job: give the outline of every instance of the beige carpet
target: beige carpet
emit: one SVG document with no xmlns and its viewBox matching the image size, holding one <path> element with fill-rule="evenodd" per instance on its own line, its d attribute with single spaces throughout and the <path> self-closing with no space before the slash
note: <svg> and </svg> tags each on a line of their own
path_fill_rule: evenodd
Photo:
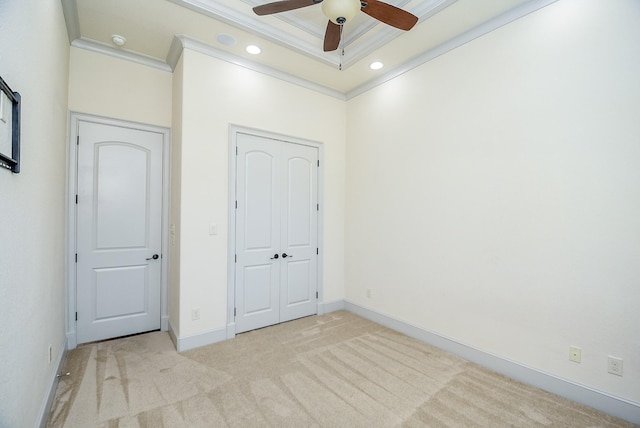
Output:
<svg viewBox="0 0 640 428">
<path fill-rule="evenodd" d="M 50 427 L 283 427 L 441 427 L 502 426 L 623 427 L 632 425 L 597 411 L 509 379 L 457 357 L 344 311 L 314 316 L 239 335 L 235 339 L 177 354 L 166 332 L 158 332 L 81 346 L 69 353 L 66 368 L 72 374 L 60 380 L 49 422 Z"/>
</svg>

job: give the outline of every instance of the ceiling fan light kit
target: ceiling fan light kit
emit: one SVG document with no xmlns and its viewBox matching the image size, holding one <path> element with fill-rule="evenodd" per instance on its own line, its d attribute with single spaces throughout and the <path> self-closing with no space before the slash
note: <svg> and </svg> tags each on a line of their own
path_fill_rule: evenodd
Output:
<svg viewBox="0 0 640 428">
<path fill-rule="evenodd" d="M 325 52 L 335 50 L 339 47 L 342 36 L 342 26 L 354 17 L 359 10 L 379 21 L 405 31 L 410 30 L 418 22 L 418 17 L 404 10 L 390 4 L 377 0 L 282 0 L 254 7 L 253 10 L 258 16 L 273 14 L 306 7 L 321 3 L 322 11 L 329 19 L 325 35 L 323 48 Z"/>
<path fill-rule="evenodd" d="M 340 25 L 350 21 L 357 13 L 361 8 L 360 0 L 323 0 L 321 7 L 323 14 L 334 23 Z"/>
</svg>

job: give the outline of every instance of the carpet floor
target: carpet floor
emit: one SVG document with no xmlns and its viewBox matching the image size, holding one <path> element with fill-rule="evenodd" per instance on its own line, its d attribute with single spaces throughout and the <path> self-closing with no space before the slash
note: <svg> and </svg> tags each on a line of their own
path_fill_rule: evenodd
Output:
<svg viewBox="0 0 640 428">
<path fill-rule="evenodd" d="M 313 316 L 242 334 L 234 339 L 178 353 L 166 332 L 157 332 L 79 346 L 68 353 L 65 371 L 72 373 L 60 380 L 49 419 L 48 427 L 167 427 L 507 427 L 632 427 L 629 423 L 511 379 L 345 311 L 320 316 Z"/>
</svg>

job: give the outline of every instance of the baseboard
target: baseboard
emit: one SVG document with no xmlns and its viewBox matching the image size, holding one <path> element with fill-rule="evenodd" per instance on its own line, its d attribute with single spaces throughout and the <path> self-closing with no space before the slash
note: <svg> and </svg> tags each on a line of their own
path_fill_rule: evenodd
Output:
<svg viewBox="0 0 640 428">
<path fill-rule="evenodd" d="M 323 315 L 327 313 L 334 312 L 339 310 L 343 310 L 345 307 L 345 301 L 342 299 L 326 302 L 320 302 L 317 304 L 318 308 L 318 315 Z"/>
<path fill-rule="evenodd" d="M 594 408 L 632 423 L 640 425 L 640 403 L 636 403 L 574 382 L 477 349 L 454 340 L 375 311 L 345 300 L 343 305 L 344 309 L 377 323 L 444 350 L 517 380 L 577 402 Z"/>
<path fill-rule="evenodd" d="M 231 339 L 235 338 L 236 334 L 236 326 L 235 322 L 230 322 L 232 323 L 227 324 L 226 331 L 226 339 Z"/>
<path fill-rule="evenodd" d="M 55 370 L 53 370 L 48 385 L 47 394 L 44 399 L 41 407 L 38 420 L 36 426 L 42 428 L 46 428 L 48 421 L 51 409 L 55 396 L 56 390 L 58 383 L 58 375 L 63 371 L 67 355 L 67 338 L 65 337 L 54 363 Z"/>
<path fill-rule="evenodd" d="M 177 336 L 170 321 L 168 321 L 168 331 L 170 338 L 174 345 L 174 347 L 178 348 L 178 343 Z"/>
<path fill-rule="evenodd" d="M 205 332 L 192 335 L 177 337 L 169 322 L 169 332 L 171 339 L 176 347 L 177 351 L 180 352 L 223 341 L 227 339 L 227 328 L 222 328 L 210 330 Z"/>
<path fill-rule="evenodd" d="M 76 349 L 77 345 L 76 333 L 74 329 L 73 331 L 67 331 L 66 334 L 66 340 L 67 350 Z"/>
<path fill-rule="evenodd" d="M 161 319 L 161 331 L 168 331 L 169 319 L 169 317 L 167 316 L 162 316 Z"/>
</svg>

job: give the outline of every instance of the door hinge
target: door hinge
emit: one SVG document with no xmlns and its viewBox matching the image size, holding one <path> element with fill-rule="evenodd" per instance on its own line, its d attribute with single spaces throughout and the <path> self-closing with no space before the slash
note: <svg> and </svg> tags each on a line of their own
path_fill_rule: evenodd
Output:
<svg viewBox="0 0 640 428">
<path fill-rule="evenodd" d="M 78 318 L 78 314 L 79 313 L 75 312 L 75 319 L 77 322 Z"/>
<path fill-rule="evenodd" d="M 318 168 L 320 166 L 320 162 L 318 159 L 317 164 Z"/>
<path fill-rule="evenodd" d="M 237 312 L 236 308 L 234 308 L 234 317 L 235 317 Z"/>
<path fill-rule="evenodd" d="M 79 145 L 79 136 L 78 134 L 76 144 Z"/>
<path fill-rule="evenodd" d="M 316 252 L 316 254 L 319 255 L 319 250 L 317 247 Z"/>
<path fill-rule="evenodd" d="M 78 196 L 76 193 L 75 198 L 75 203 L 78 204 Z"/>
<path fill-rule="evenodd" d="M 316 290 L 316 300 L 318 297 L 318 293 Z"/>
<path fill-rule="evenodd" d="M 238 148 L 236 145 L 236 151 L 235 149 L 236 153 L 236 157 L 238 154 Z"/>
<path fill-rule="evenodd" d="M 78 255 L 79 254 L 75 253 L 75 260 L 76 264 L 78 260 Z"/>
<path fill-rule="evenodd" d="M 319 211 L 319 202 L 317 205 L 317 211 Z"/>
<path fill-rule="evenodd" d="M 235 209 L 239 208 L 238 207 L 238 203 L 236 199 L 235 204 Z"/>
<path fill-rule="evenodd" d="M 234 257 L 234 263 L 237 263 L 237 254 L 235 254 Z"/>
</svg>

